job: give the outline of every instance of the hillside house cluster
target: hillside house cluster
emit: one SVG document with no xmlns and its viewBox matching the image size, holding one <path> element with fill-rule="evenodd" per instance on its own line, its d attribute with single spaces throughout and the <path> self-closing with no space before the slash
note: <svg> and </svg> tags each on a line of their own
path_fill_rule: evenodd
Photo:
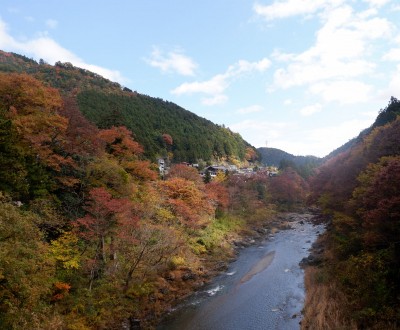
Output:
<svg viewBox="0 0 400 330">
<path fill-rule="evenodd" d="M 158 161 L 158 165 L 159 171 L 161 176 L 164 176 L 165 174 L 166 167 L 165 160 L 163 158 L 159 158 Z"/>
<path fill-rule="evenodd" d="M 231 164 L 227 165 L 212 165 L 208 166 L 201 170 L 199 164 L 195 163 L 181 162 L 180 164 L 196 168 L 199 172 L 202 177 L 206 176 L 207 171 L 213 179 L 219 173 L 251 176 L 258 172 L 261 172 L 270 177 L 277 176 L 279 171 L 275 168 L 270 168 L 258 167 L 256 170 L 252 167 L 243 168 L 239 168 L 235 165 Z M 169 166 L 169 162 L 163 158 L 158 158 L 158 167 L 161 178 L 168 174 Z"/>
</svg>

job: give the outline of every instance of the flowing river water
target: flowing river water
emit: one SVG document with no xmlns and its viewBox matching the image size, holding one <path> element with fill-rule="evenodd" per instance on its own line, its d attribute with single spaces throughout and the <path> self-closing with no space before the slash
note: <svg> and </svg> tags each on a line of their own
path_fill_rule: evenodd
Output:
<svg viewBox="0 0 400 330">
<path fill-rule="evenodd" d="M 196 293 L 176 308 L 157 329 L 162 330 L 253 330 L 286 329 L 291 330 L 300 328 L 301 314 L 305 295 L 304 288 L 304 274 L 298 263 L 304 258 L 308 256 L 310 247 L 317 237 L 324 229 L 324 225 L 315 225 L 310 222 L 312 214 L 290 214 L 286 220 L 290 221 L 291 229 L 280 231 L 274 235 L 270 235 L 255 245 L 242 249 L 235 261 L 231 263 L 227 271 L 217 277 L 202 290 Z"/>
</svg>

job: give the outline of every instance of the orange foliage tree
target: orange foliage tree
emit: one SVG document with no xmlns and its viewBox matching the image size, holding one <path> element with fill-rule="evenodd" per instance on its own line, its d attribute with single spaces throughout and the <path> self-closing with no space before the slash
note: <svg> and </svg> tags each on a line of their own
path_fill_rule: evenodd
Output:
<svg viewBox="0 0 400 330">
<path fill-rule="evenodd" d="M 366 248 L 378 248 L 388 247 L 392 244 L 398 244 L 398 240 L 400 235 L 400 156 L 393 156 L 391 157 L 383 157 L 378 164 L 370 164 L 367 168 L 358 178 L 360 184 L 353 194 L 358 206 L 358 212 L 362 219 L 364 234 L 364 240 Z"/>
<path fill-rule="evenodd" d="M 63 100 L 63 105 L 59 112 L 64 117 L 68 118 L 68 127 L 66 132 L 67 136 L 66 152 L 72 155 L 79 156 L 79 159 L 86 159 L 86 157 L 91 156 L 99 155 L 102 147 L 102 144 L 98 137 L 99 130 L 95 125 L 91 123 L 83 116 L 78 107 L 76 99 L 69 97 L 65 97 Z"/>
<path fill-rule="evenodd" d="M 110 154 L 121 160 L 131 159 L 133 157 L 137 157 L 143 153 L 143 147 L 137 142 L 133 140 L 132 136 L 132 132 L 123 126 L 117 127 L 113 126 L 112 128 L 108 129 L 101 130 L 98 135 L 101 140 L 105 142 L 106 146 L 106 151 Z"/>
<path fill-rule="evenodd" d="M 118 159 L 122 167 L 134 177 L 138 180 L 155 180 L 157 177 L 157 173 L 152 166 L 150 161 L 140 159 L 140 157 L 143 153 L 143 147 L 133 139 L 132 132 L 123 126 L 117 127 L 111 127 L 113 128 L 101 130 L 98 135 L 100 139 L 105 143 L 105 149 L 107 153 Z"/>
<path fill-rule="evenodd" d="M 89 192 L 89 198 L 84 208 L 87 213 L 84 217 L 77 219 L 74 224 L 77 229 L 77 233 L 81 238 L 94 245 L 94 254 L 93 258 L 89 260 L 88 264 L 90 273 L 90 284 L 89 288 L 91 288 L 94 279 L 103 271 L 108 259 L 115 260 L 115 255 L 114 238 L 116 229 L 121 222 L 125 224 L 128 223 L 135 225 L 135 219 L 131 214 L 131 205 L 129 200 L 125 198 L 118 199 L 114 198 L 104 187 L 94 188 Z M 111 240 L 107 247 L 107 238 Z M 111 257 L 107 258 L 107 254 Z"/>
<path fill-rule="evenodd" d="M 165 132 L 162 136 L 163 140 L 164 141 L 166 145 L 170 146 L 173 145 L 173 140 L 171 136 L 172 135 L 170 135 L 166 133 Z"/>
<path fill-rule="evenodd" d="M 59 115 L 58 112 L 62 105 L 62 100 L 57 90 L 45 86 L 37 80 L 27 75 L 13 74 L 0 74 L 0 101 L 7 110 L 9 117 L 21 135 L 26 144 L 33 148 L 37 158 L 56 171 L 60 171 L 62 165 L 68 164 L 72 164 L 72 160 L 68 157 L 64 157 L 64 147 L 68 122 L 66 118 Z"/>
<path fill-rule="evenodd" d="M 251 147 L 247 147 L 246 150 L 245 154 L 245 158 L 247 161 L 254 162 L 258 157 L 257 152 Z"/>
<path fill-rule="evenodd" d="M 229 194 L 227 189 L 222 183 L 213 181 L 205 185 L 206 190 L 208 199 L 212 203 L 215 208 L 220 208 L 218 209 L 224 210 L 228 207 L 229 203 Z"/>
<path fill-rule="evenodd" d="M 197 186 L 201 187 L 202 186 L 202 182 L 201 175 L 200 177 L 198 170 L 193 167 L 188 166 L 184 164 L 176 164 L 171 167 L 171 168 L 167 176 L 167 178 L 183 178 L 190 181 L 194 182 Z"/>
<path fill-rule="evenodd" d="M 297 203 L 303 203 L 307 198 L 307 192 L 308 188 L 306 183 L 302 177 L 299 176 L 297 172 L 290 168 L 286 168 L 279 176 L 273 177 L 269 180 L 269 188 L 272 200 L 282 205 L 292 206 Z"/>
<path fill-rule="evenodd" d="M 207 223 L 212 212 L 212 208 L 204 191 L 200 190 L 193 181 L 178 177 L 176 177 L 159 183 L 161 188 L 166 197 L 167 203 L 177 218 L 178 221 L 189 228 L 196 228 L 204 225 Z"/>
</svg>

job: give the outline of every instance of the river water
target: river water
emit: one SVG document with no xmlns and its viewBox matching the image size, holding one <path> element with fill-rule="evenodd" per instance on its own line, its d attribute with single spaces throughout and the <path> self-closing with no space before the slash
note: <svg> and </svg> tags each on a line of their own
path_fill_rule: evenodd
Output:
<svg viewBox="0 0 400 330">
<path fill-rule="evenodd" d="M 298 263 L 308 255 L 311 245 L 324 229 L 323 225 L 314 225 L 308 221 L 312 216 L 308 214 L 292 214 L 289 220 L 292 228 L 270 235 L 255 245 L 241 250 L 236 260 L 232 262 L 226 272 L 218 276 L 202 290 L 196 293 L 176 308 L 157 329 L 162 330 L 264 330 L 275 329 L 282 330 L 286 329 L 290 330 L 299 329 L 305 293 L 304 288 L 304 274 Z"/>
</svg>

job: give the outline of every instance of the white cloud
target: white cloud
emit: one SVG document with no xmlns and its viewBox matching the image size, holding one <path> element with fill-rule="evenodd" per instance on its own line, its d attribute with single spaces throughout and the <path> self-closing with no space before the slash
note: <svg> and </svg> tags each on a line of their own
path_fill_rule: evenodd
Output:
<svg viewBox="0 0 400 330">
<path fill-rule="evenodd" d="M 370 118 L 366 119 L 362 119 L 352 120 L 346 121 L 336 125 L 320 127 L 310 131 L 305 132 L 306 144 L 309 143 L 313 146 L 315 156 L 316 155 L 323 156 L 334 150 L 347 142 L 351 139 L 357 136 L 359 132 L 368 127 L 373 123 L 374 118 Z M 307 150 L 306 145 L 302 150 Z"/>
<path fill-rule="evenodd" d="M 372 90 L 372 86 L 362 82 L 358 81 L 354 81 L 348 80 L 344 81 L 339 81 L 321 82 L 316 84 L 310 87 L 310 92 L 314 94 L 319 95 L 327 102 L 331 102 L 336 101 L 342 104 L 351 104 L 367 102 L 369 100 Z"/>
<path fill-rule="evenodd" d="M 378 8 L 383 6 L 390 2 L 392 0 L 362 0 L 367 3 L 371 6 L 374 7 L 378 7 Z"/>
<path fill-rule="evenodd" d="M 320 139 L 326 142 L 330 140 L 335 141 L 335 143 L 345 143 L 359 134 L 359 132 L 368 127 L 373 123 L 370 119 L 364 119 L 360 120 L 351 120 L 343 122 L 337 125 L 320 127 L 311 131 L 308 137 L 311 140 Z M 337 145 L 338 148 L 341 145 Z"/>
<path fill-rule="evenodd" d="M 297 122 L 265 120 L 255 120 L 247 119 L 228 126 L 234 131 L 239 133 L 248 142 L 257 147 L 264 147 L 267 140 L 268 142 L 268 147 L 278 148 L 290 153 L 297 155 L 302 155 L 307 154 L 322 157 L 326 155 L 332 151 L 358 135 L 360 131 L 370 126 L 376 117 L 376 112 L 371 111 L 369 112 L 362 112 L 357 119 L 351 119 L 344 122 L 332 124 L 319 124 L 318 128 L 312 129 L 308 127 L 304 127 Z M 322 105 L 316 104 L 308 108 L 319 110 Z"/>
<path fill-rule="evenodd" d="M 173 90 L 172 89 L 172 93 L 177 95 L 197 93 L 211 94 L 221 94 L 228 87 L 228 83 L 225 75 L 217 75 L 209 80 L 201 82 L 196 81 L 190 83 L 186 82 L 182 84 Z"/>
<path fill-rule="evenodd" d="M 251 62 L 244 60 L 240 60 L 235 64 L 229 67 L 225 75 L 229 77 L 237 76 L 243 73 L 254 71 L 262 72 L 266 70 L 270 67 L 271 63 L 269 59 L 265 58 L 264 58 L 257 62 Z"/>
<path fill-rule="evenodd" d="M 279 148 L 288 152 L 292 152 L 294 148 L 290 148 L 281 141 L 285 141 L 290 133 L 297 128 L 293 123 L 286 122 L 282 122 L 247 120 L 245 120 L 229 126 L 234 131 L 239 133 L 243 138 L 251 144 L 256 147 L 263 147 L 267 146 L 270 147 Z M 291 140 L 289 137 L 289 141 Z"/>
<path fill-rule="evenodd" d="M 46 23 L 46 26 L 52 29 L 55 29 L 58 25 L 58 21 L 53 19 L 47 19 L 45 23 Z"/>
<path fill-rule="evenodd" d="M 347 78 L 347 79 L 357 77 L 372 72 L 375 67 L 376 66 L 372 63 L 360 60 L 347 63 L 336 61 L 325 63 L 317 62 L 308 64 L 300 62 L 291 64 L 285 69 L 277 69 L 274 74 L 274 86 L 280 88 L 285 89 L 296 86 L 302 86 L 318 82 L 326 79 Z"/>
<path fill-rule="evenodd" d="M 370 120 L 370 121 L 374 121 L 376 118 L 378 114 L 378 111 L 367 111 L 359 113 Z"/>
<path fill-rule="evenodd" d="M 328 1 L 324 0 L 305 0 L 301 1 L 297 0 L 289 0 L 285 1 L 275 1 L 270 5 L 263 5 L 258 3 L 254 4 L 253 9 L 257 15 L 262 17 L 267 20 L 271 20 L 276 19 L 285 18 L 298 15 L 303 15 L 312 14 L 325 7 Z"/>
<path fill-rule="evenodd" d="M 171 72 L 186 76 L 193 76 L 197 68 L 197 64 L 189 57 L 183 54 L 181 50 L 176 50 L 169 52 L 165 55 L 158 47 L 154 47 L 150 57 L 151 58 L 145 59 L 148 64 L 154 67 L 161 69 L 161 71 L 166 73 Z"/>
<path fill-rule="evenodd" d="M 7 30 L 7 26 L 0 18 L 0 45 L 1 49 L 5 50 L 8 47 L 13 47 L 17 44 L 16 43 L 12 37 L 8 34 Z"/>
<path fill-rule="evenodd" d="M 395 72 L 392 76 L 392 78 L 390 83 L 391 89 L 397 94 L 392 94 L 394 95 L 398 95 L 400 90 L 400 65 L 397 65 L 397 72 Z M 400 99 L 400 94 L 399 97 Z"/>
<path fill-rule="evenodd" d="M 271 55 L 271 58 L 278 62 L 288 62 L 296 59 L 296 55 L 295 54 L 285 53 L 279 50 L 280 49 L 275 49 Z"/>
<path fill-rule="evenodd" d="M 364 19 L 368 18 L 369 17 L 376 16 L 378 14 L 378 10 L 375 8 L 370 8 L 366 10 L 359 13 L 358 16 L 359 18 Z"/>
<path fill-rule="evenodd" d="M 326 9 L 320 16 L 322 27 L 317 31 L 315 44 L 304 52 L 297 54 L 285 54 L 275 51 L 273 55 L 281 61 L 286 60 L 288 66 L 279 68 L 274 72 L 274 87 L 285 89 L 296 86 L 302 86 L 314 84 L 324 81 L 327 87 L 339 87 L 335 81 L 353 80 L 364 75 L 373 73 L 376 67 L 376 60 L 372 57 L 374 53 L 374 41 L 378 42 L 390 40 L 394 29 L 393 25 L 386 19 L 376 17 L 371 10 L 370 15 L 362 15 L 355 13 L 351 7 L 347 5 Z M 364 85 L 359 93 L 364 95 L 366 90 Z M 331 97 L 325 93 L 325 99 L 333 98 Z"/>
<path fill-rule="evenodd" d="M 400 48 L 394 48 L 392 49 L 391 49 L 383 56 L 383 60 L 390 61 L 400 61 Z"/>
<path fill-rule="evenodd" d="M 321 111 L 322 109 L 322 105 L 318 103 L 315 104 L 303 107 L 304 108 L 300 109 L 300 114 L 304 116 L 310 116 L 316 113 Z"/>
<path fill-rule="evenodd" d="M 270 59 L 264 58 L 256 62 L 251 62 L 244 60 L 240 60 L 236 63 L 229 66 L 225 73 L 216 75 L 209 80 L 203 81 L 186 82 L 180 85 L 171 91 L 172 94 L 178 95 L 198 93 L 201 93 L 214 96 L 203 100 L 203 104 L 208 105 L 220 104 L 227 101 L 228 97 L 224 93 L 234 79 L 238 78 L 246 74 L 254 72 L 263 72 L 269 68 L 271 64 Z"/>
<path fill-rule="evenodd" d="M 295 155 L 302 155 L 307 154 L 322 157 L 326 155 L 332 151 L 358 135 L 360 131 L 370 126 L 376 117 L 376 113 L 371 112 L 367 113 L 365 111 L 359 119 L 353 119 L 340 123 L 329 125 L 320 125 L 315 129 L 310 129 L 295 122 L 276 122 L 269 120 L 253 120 L 247 119 L 229 126 L 234 131 L 239 133 L 248 142 L 257 147 L 264 147 L 267 140 L 268 142 L 268 147 L 278 148 Z"/>
<path fill-rule="evenodd" d="M 386 89 L 380 93 L 384 99 L 388 99 L 392 96 L 397 97 L 395 98 L 400 98 L 400 64 L 398 64 L 395 71 L 391 74 L 390 79 L 388 85 Z"/>
<path fill-rule="evenodd" d="M 325 13 L 323 17 L 323 26 L 317 33 L 316 45 L 309 50 L 299 55 L 299 59 L 306 60 L 312 60 L 317 58 L 342 60 L 355 59 L 366 55 L 369 49 L 370 42 L 379 39 L 390 38 L 393 29 L 392 25 L 388 20 L 377 17 L 369 18 L 363 18 L 354 13 L 350 6 L 344 6 Z"/>
<path fill-rule="evenodd" d="M 208 98 L 203 98 L 202 100 L 202 104 L 208 106 L 218 105 L 223 104 L 227 102 L 228 98 L 226 95 L 222 94 L 218 95 L 216 95 L 212 97 Z"/>
<path fill-rule="evenodd" d="M 260 105 L 252 105 L 247 107 L 238 109 L 236 112 L 240 114 L 248 114 L 257 112 L 261 112 L 265 109 Z"/>
<path fill-rule="evenodd" d="M 53 64 L 58 61 L 67 61 L 75 64 L 82 63 L 82 60 L 77 56 L 68 50 L 64 48 L 57 43 L 52 39 L 48 37 L 44 36 L 21 43 L 19 42 L 15 42 L 15 47 L 25 53 L 31 53 L 35 55 L 35 57 L 44 59 L 48 62 Z"/>
<path fill-rule="evenodd" d="M 314 147 L 311 141 L 302 142 L 297 136 L 304 136 L 308 134 L 308 132 L 301 131 L 300 127 L 296 123 L 290 122 L 277 122 L 269 120 L 250 120 L 248 119 L 229 126 L 233 131 L 237 132 L 247 141 L 256 147 L 265 147 L 265 146 L 282 149 L 293 154 L 298 155 L 305 150 L 310 150 L 309 154 L 321 155 L 321 152 L 316 152 L 319 148 L 319 144 L 323 144 L 320 140 L 312 142 L 318 146 Z"/>
<path fill-rule="evenodd" d="M 246 119 L 246 120 L 233 124 L 229 126 L 232 131 L 237 132 L 247 141 L 256 147 L 265 146 L 265 141 L 272 142 L 284 138 L 291 130 L 295 126 L 293 123 L 285 122 L 275 122 L 268 120 L 256 120 Z"/>
<path fill-rule="evenodd" d="M 123 77 L 119 71 L 113 70 L 90 64 L 85 62 L 73 53 L 59 45 L 57 42 L 47 36 L 40 36 L 29 40 L 19 41 L 14 38 L 8 33 L 6 24 L 0 19 L 0 50 L 18 52 L 32 57 L 37 60 L 42 59 L 48 63 L 53 64 L 58 61 L 65 62 L 69 62 L 78 67 L 87 69 L 99 74 L 108 79 L 122 83 L 126 82 L 128 80 Z"/>
<path fill-rule="evenodd" d="M 310 130 L 309 129 L 305 130 L 297 129 L 291 134 L 286 128 L 286 134 L 282 134 L 275 138 L 267 137 L 270 146 L 284 150 L 295 155 L 305 154 L 321 157 L 325 156 L 358 135 L 360 131 L 370 126 L 373 122 L 376 115 L 375 116 L 359 119 L 361 120 L 350 120 L 339 124 L 324 126 Z M 295 136 L 302 136 L 304 139 L 296 139 Z"/>
</svg>

